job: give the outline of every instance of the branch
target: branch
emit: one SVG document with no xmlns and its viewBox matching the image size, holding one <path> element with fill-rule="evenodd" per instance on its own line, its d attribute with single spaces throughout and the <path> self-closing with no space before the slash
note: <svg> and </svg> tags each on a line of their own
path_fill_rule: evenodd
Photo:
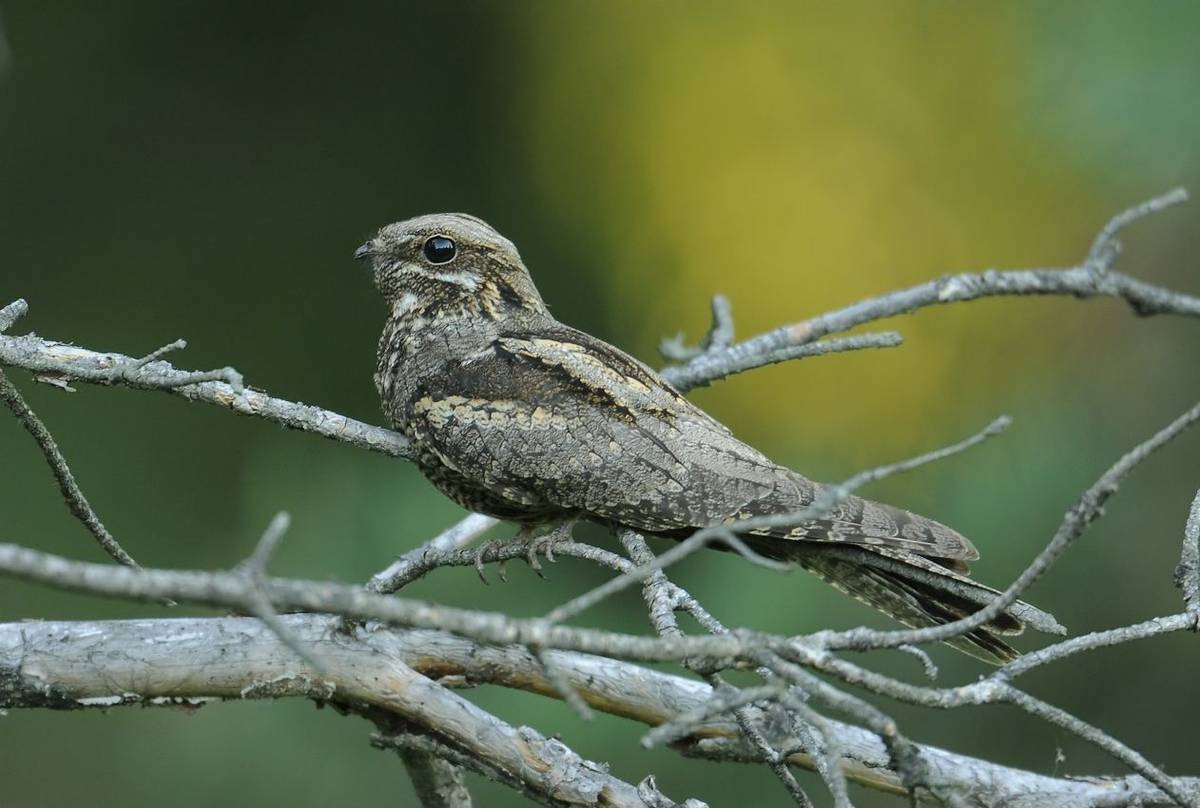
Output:
<svg viewBox="0 0 1200 808">
<path fill-rule="evenodd" d="M 139 365 L 142 360 L 116 353 L 102 353 L 30 335 L 15 337 L 0 334 L 0 364 L 23 368 L 40 375 L 104 385 L 115 385 L 168 392 L 189 400 L 215 405 L 243 415 L 253 416 L 294 429 L 308 432 L 392 456 L 411 459 L 411 445 L 407 438 L 391 430 L 369 425 L 321 408 L 272 397 L 262 392 L 241 387 L 240 378 L 232 371 L 191 372 L 178 370 L 166 361 L 158 360 Z M 3 310 L 26 311 L 25 301 L 18 301 Z M 213 373 L 225 374 L 225 381 L 201 380 Z"/>
<path fill-rule="evenodd" d="M 1085 532 L 1086 528 L 1102 514 L 1104 504 L 1117 490 L 1120 482 L 1142 461 L 1177 437 L 1200 418 L 1200 404 L 1197 404 L 1147 440 L 1136 446 L 1113 465 L 1085 492 L 1068 512 L 1052 539 L 1016 580 L 1005 591 L 986 606 L 966 617 L 929 628 L 895 631 L 878 631 L 862 628 L 841 632 L 823 632 L 820 639 L 830 648 L 874 649 L 941 641 L 967 633 L 993 620 L 1016 602 L 1021 595 Z"/>
<path fill-rule="evenodd" d="M 318 615 L 284 615 L 289 631 L 326 660 L 330 670 L 322 677 L 312 676 L 275 634 L 253 618 L 210 618 L 77 622 L 32 622 L 0 624 L 0 708 L 37 707 L 54 709 L 109 708 L 121 705 L 201 704 L 224 699 L 306 697 L 339 702 L 380 702 L 379 690 L 387 689 L 386 700 L 405 697 L 395 686 L 398 666 L 412 677 L 421 676 L 440 702 L 445 688 L 430 687 L 429 679 L 504 686 L 556 698 L 557 692 L 532 654 L 522 647 L 485 645 L 437 631 L 360 631 L 353 638 L 337 631 L 332 618 Z M 971 796 L 973 805 L 1030 808 L 1052 804 L 1066 808 L 1168 804 L 1163 794 L 1139 777 L 1070 779 L 1048 777 L 924 746 L 920 748 L 931 781 Z M 653 726 L 708 704 L 715 694 L 704 683 L 601 657 L 551 651 L 557 666 L 594 709 Z M 898 792 L 898 779 L 887 771 L 887 750 L 871 732 L 826 718 L 846 756 L 846 775 L 858 783 Z M 753 760 L 757 755 L 740 737 L 736 724 L 718 717 L 675 746 L 685 754 L 719 760 Z M 785 735 L 789 722 L 752 707 L 757 721 L 778 748 L 794 748 L 796 740 Z M 1175 779 L 1179 786 L 1200 795 L 1200 779 Z M 807 756 L 789 754 L 792 764 L 813 768 Z"/>
<path fill-rule="evenodd" d="M 739 372 L 771 363 L 783 351 L 875 321 L 909 313 L 924 307 L 1001 296 L 1049 295 L 1081 298 L 1109 297 L 1126 301 L 1138 315 L 1171 314 L 1200 317 L 1200 299 L 1150 284 L 1111 270 L 1120 251 L 1116 236 L 1122 228 L 1147 215 L 1188 200 L 1186 191 L 1179 188 L 1116 215 L 1101 230 L 1084 260 L 1073 267 L 1018 270 L 987 270 L 946 276 L 902 290 L 867 299 L 841 309 L 803 321 L 786 325 L 736 344 L 699 352 L 685 364 L 665 369 L 663 373 L 672 383 L 721 378 L 730 367 Z"/>
<path fill-rule="evenodd" d="M 469 761 L 478 766 L 482 764 L 424 735 L 407 733 L 401 736 L 376 737 L 371 740 L 376 745 L 387 743 L 396 749 L 404 764 L 423 808 L 472 808 L 472 800 L 464 778 L 465 765 L 461 760 Z M 500 770 L 491 770 L 491 779 L 498 779 L 502 774 Z"/>
<path fill-rule="evenodd" d="M 695 732 L 702 721 L 731 710 L 742 735 L 755 749 L 760 760 L 765 762 L 799 808 L 811 808 L 811 800 L 790 771 L 786 757 L 775 749 L 755 724 L 747 706 L 760 699 L 761 695 L 734 690 L 735 694 L 719 693 L 726 685 L 717 673 L 709 673 L 705 676 L 715 695 L 704 707 L 679 716 L 643 737 L 643 745 L 647 746 L 677 739 Z M 638 565 L 636 569 L 654 569 L 644 580 L 643 593 L 653 626 L 659 635 L 665 637 L 683 636 L 673 613 L 678 609 L 696 612 L 701 609 L 698 601 L 684 590 L 673 591 L 673 586 L 661 569 L 652 568 L 655 558 L 642 536 L 632 530 L 621 530 L 619 537 L 629 556 Z M 705 613 L 697 617 L 714 635 L 727 633 L 725 627 Z M 835 785 L 830 788 L 838 798 L 844 795 L 844 786 L 840 791 Z M 819 767 L 824 778 L 830 767 Z M 772 685 L 772 693 L 780 689 Z M 701 666 L 691 665 L 693 671 Z"/>
<path fill-rule="evenodd" d="M 790 565 L 759 556 L 738 538 L 738 534 L 761 528 L 791 526 L 824 516 L 864 485 L 940 460 L 967 450 L 1002 432 L 1012 421 L 1006 416 L 1001 416 L 979 432 L 957 443 L 901 461 L 876 467 L 859 473 L 839 484 L 827 486 L 811 505 L 796 512 L 749 518 L 699 530 L 660 555 L 576 597 L 552 611 L 546 618 L 549 622 L 562 622 L 635 583 L 649 579 L 655 573 L 712 544 L 723 543 L 754 563 L 779 571 L 790 571 Z"/>
<path fill-rule="evenodd" d="M 1187 613 L 1193 621 L 1193 630 L 1200 630 L 1200 490 L 1192 502 L 1184 533 L 1184 541 L 1179 564 L 1176 570 L 1175 578 L 1177 586 L 1181 590 Z"/>
<path fill-rule="evenodd" d="M 1167 313 L 1200 317 L 1200 299 L 1148 284 L 1111 270 L 1119 251 L 1115 237 L 1121 228 L 1142 217 L 1186 200 L 1186 192 L 1180 188 L 1115 216 L 1101 231 L 1083 263 L 1068 269 L 992 270 L 948 276 L 913 287 L 866 300 L 818 317 L 784 326 L 732 345 L 732 322 L 726 305 L 714 300 L 714 327 L 701 350 L 686 364 L 663 368 L 662 375 L 683 391 L 735 373 L 811 353 L 787 354 L 789 350 L 812 343 L 824 336 L 932 305 L 972 300 L 984 297 L 1039 294 L 1085 298 L 1105 296 L 1126 300 L 1140 315 Z M 271 397 L 257 390 L 236 390 L 239 380 L 195 382 L 196 374 L 178 370 L 165 361 L 148 362 L 137 374 L 122 374 L 120 370 L 138 365 L 139 359 L 115 353 L 102 353 L 30 335 L 14 338 L 0 333 L 0 364 L 23 368 L 39 374 L 94 383 L 167 391 L 187 399 L 207 403 L 375 451 L 411 460 L 411 443 L 397 432 L 369 425 L 320 408 Z M 0 310 L 0 326 L 12 323 L 29 309 L 23 300 L 19 300 Z M 856 337 L 864 348 L 891 343 L 896 335 L 891 333 Z M 850 347 L 856 343 L 844 342 L 838 347 L 812 351 L 817 354 Z M 676 356 L 689 353 L 681 348 L 671 352 Z"/>
<path fill-rule="evenodd" d="M 278 531 L 269 531 L 252 558 L 230 574 L 125 569 L 85 564 L 0 544 L 0 572 L 60 587 L 141 600 L 174 596 L 189 602 L 253 609 L 280 646 L 301 654 L 307 639 L 295 636 L 277 610 L 302 609 L 407 626 L 445 629 L 486 644 L 517 643 L 536 667 L 549 695 L 568 698 L 585 709 L 590 701 L 554 647 L 647 661 L 677 661 L 704 672 L 712 686 L 702 701 L 673 713 L 675 724 L 663 731 L 694 753 L 756 759 L 770 764 L 801 805 L 808 801 L 785 766 L 801 748 L 825 779 L 840 807 L 849 804 L 840 770 L 854 754 L 839 725 L 816 713 L 804 699 L 807 695 L 864 723 L 882 741 L 882 764 L 896 773 L 889 782 L 915 794 L 919 785 L 955 806 L 976 793 L 938 784 L 937 754 L 902 737 L 894 721 L 872 705 L 813 675 L 823 673 L 839 682 L 910 703 L 942 708 L 1004 702 L 1066 729 L 1098 745 L 1152 781 L 1158 790 L 1135 778 L 1118 782 L 1150 793 L 1121 794 L 1126 801 L 1169 797 L 1181 804 L 1200 804 L 1193 781 L 1169 778 L 1140 755 L 1099 730 L 1014 688 L 1008 680 L 1034 667 L 1089 649 L 1196 626 L 1200 620 L 1198 557 L 1200 494 L 1188 524 L 1177 577 L 1184 595 L 1186 613 L 1060 643 L 967 686 L 941 689 L 915 686 L 866 670 L 830 653 L 838 647 L 914 649 L 912 643 L 943 639 L 978 626 L 1011 604 L 1093 520 L 1123 474 L 1200 416 L 1200 406 L 1126 457 L 1086 493 L 1042 554 L 999 600 L 964 620 L 920 631 L 828 633 L 790 638 L 739 630 L 730 633 L 689 594 L 667 580 L 660 568 L 711 540 L 720 541 L 757 560 L 734 534 L 765 520 L 753 520 L 701 533 L 655 560 L 626 542 L 636 565 L 601 549 L 568 541 L 553 550 L 617 569 L 619 577 L 539 620 L 515 620 L 499 614 L 446 608 L 331 584 L 266 578 L 264 564 Z M 1123 298 L 1140 314 L 1200 315 L 1200 301 L 1114 272 L 1120 230 L 1137 219 L 1187 198 L 1178 190 L 1117 215 L 1099 232 L 1084 262 L 1071 268 L 972 273 L 951 276 L 876 298 L 735 344 L 728 301 L 714 299 L 713 326 L 697 350 L 671 346 L 671 356 L 686 362 L 663 373 L 682 390 L 771 362 L 844 350 L 898 344 L 899 335 L 890 332 L 817 342 L 821 337 L 929 305 L 1000 295 L 1050 294 Z M 0 336 L 0 363 L 26 368 L 67 389 L 69 380 L 163 390 L 410 460 L 412 447 L 402 436 L 325 411 L 246 390 L 233 368 L 195 372 L 179 371 L 160 357 L 185 345 L 180 339 L 140 359 L 91 351 L 37 338 Z M 463 548 L 492 522 L 476 515 L 404 557 L 372 580 L 371 590 L 390 591 L 438 566 L 526 557 L 530 549 L 524 542 L 490 546 L 475 554 Z M 643 581 L 658 639 L 555 624 L 635 581 Z M 434 726 L 389 733 L 386 742 L 446 760 L 461 757 L 509 782 L 525 782 L 509 766 L 490 763 L 456 735 L 436 734 L 457 705 L 438 701 L 449 713 L 435 715 Z M 597 782 L 575 770 L 592 766 L 560 745 L 494 720 L 492 740 L 525 742 L 558 781 Z M 814 502 L 814 509 L 828 507 L 859 484 L 945 455 L 941 452 L 861 474 L 827 492 L 830 503 Z M 758 668 L 767 682 L 761 689 L 739 693 L 725 686 L 714 672 L 729 667 Z M 605 782 L 616 805 L 632 793 L 641 804 L 668 805 L 648 779 L 638 786 Z M 673 620 L 675 609 L 692 613 L 715 636 L 684 637 Z M 326 659 L 305 654 L 290 659 L 308 681 L 323 681 Z M 767 738 L 753 712 L 779 712 L 790 739 Z M 701 737 L 709 716 L 732 711 L 735 728 L 727 737 Z M 12 325 L 28 308 L 21 300 L 0 310 L 0 331 Z M 765 519 L 772 525 L 813 518 L 807 511 Z M 546 805 L 560 799 L 539 786 L 535 791 Z M 409 713 L 397 706 L 393 711 L 407 722 Z"/>
<path fill-rule="evenodd" d="M 636 795 L 636 788 L 605 773 L 602 766 L 570 755 L 560 743 L 544 738 L 528 727 L 512 727 L 405 664 L 436 648 L 440 638 L 423 633 L 408 637 L 380 632 L 360 641 L 339 634 L 328 616 L 290 615 L 281 617 L 289 632 L 314 650 L 328 665 L 320 674 L 296 659 L 289 647 L 256 619 L 232 618 L 76 623 L 7 624 L 0 627 L 0 705 L 55 708 L 110 707 L 122 704 L 193 703 L 216 699 L 304 697 L 333 702 L 359 713 L 376 708 L 418 727 L 444 743 L 522 780 L 565 804 L 643 807 Z M 64 653 L 56 654 L 47 642 L 61 641 Z M 437 665 L 425 662 L 424 670 L 437 676 Z"/>
<path fill-rule="evenodd" d="M 468 515 L 459 522 L 424 544 L 407 552 L 394 563 L 371 578 L 366 587 L 368 591 L 385 594 L 397 591 L 423 573 L 440 565 L 444 558 L 455 551 L 463 549 L 500 521 L 495 518 L 475 513 Z"/>
<path fill-rule="evenodd" d="M 54 438 L 4 372 L 0 369 L 0 399 L 12 412 L 37 443 L 57 482 L 69 510 L 93 536 L 104 552 L 119 563 L 131 567 L 139 566 L 106 528 L 78 485 Z"/>
</svg>

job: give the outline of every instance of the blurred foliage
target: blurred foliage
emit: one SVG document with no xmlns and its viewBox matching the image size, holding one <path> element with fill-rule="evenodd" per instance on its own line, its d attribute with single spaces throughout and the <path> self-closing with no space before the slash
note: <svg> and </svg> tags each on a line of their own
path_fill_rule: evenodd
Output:
<svg viewBox="0 0 1200 808">
<path fill-rule="evenodd" d="M 556 315 L 652 360 L 659 336 L 704 331 L 710 294 L 730 294 L 742 336 L 953 270 L 1073 264 L 1109 214 L 1177 184 L 1198 185 L 1199 6 L 1183 2 L 955 4 L 511 3 L 23 2 L 0 5 L 12 60 L 0 86 L 0 299 L 29 298 L 33 311 L 19 329 L 137 355 L 186 335 L 185 368 L 235 364 L 256 387 L 378 421 L 370 377 L 381 306 L 349 252 L 380 224 L 419 213 L 455 209 L 482 215 L 517 242 Z M 1120 303 L 1031 300 L 978 302 L 901 319 L 904 347 L 759 370 L 698 393 L 696 399 L 765 451 L 817 478 L 832 479 L 958 438 L 1005 411 L 1017 419 L 1006 438 L 867 492 L 941 518 L 974 537 L 984 553 L 977 576 L 1006 582 L 1046 540 L 1066 506 L 1110 462 L 1200 396 L 1194 366 L 1195 322 L 1135 319 Z M 358 581 L 460 514 L 407 465 L 153 394 L 85 387 L 69 396 L 16 377 L 55 433 L 99 512 L 134 555 L 149 565 L 213 568 L 237 563 L 276 509 L 292 510 L 295 525 L 272 567 L 279 574 Z M 286 702 L 209 707 L 189 716 L 158 710 L 87 714 L 13 713 L 0 720 L 0 764 L 7 806 L 95 803 L 202 805 L 218 802 L 305 805 L 413 799 L 397 760 L 369 749 L 365 723 Z M 1125 486 L 1105 518 L 1031 595 L 1079 633 L 1176 609 L 1170 577 L 1197 467 L 1195 434 L 1168 448 Z M 1200 654 L 1190 636 L 1098 653 L 1029 678 L 1034 691 L 1111 731 L 1175 773 L 1196 770 L 1186 740 Z M 668 793 L 723 805 L 752 793 L 780 805 L 785 795 L 764 769 L 693 762 L 637 747 L 638 728 L 604 716 L 587 726 L 556 702 L 485 688 L 470 695 L 502 716 L 551 732 L 633 781 L 653 770 Z M 801 575 L 776 577 L 719 553 L 681 563 L 675 574 L 726 621 L 786 632 L 872 621 L 866 611 Z M 998 708 L 970 715 L 891 708 L 915 738 L 1049 773 L 1116 771 L 1116 764 L 1058 732 Z M 100 554 L 66 514 L 28 436 L 0 414 L 0 538 L 85 559 Z M 540 614 L 603 574 L 562 561 L 546 583 L 515 567 L 508 586 L 480 587 L 472 571 L 442 572 L 413 587 L 414 595 L 524 614 Z M 1144 221 L 1126 236 L 1125 270 L 1197 292 L 1195 207 Z M 2 583 L 0 613 L 5 620 L 155 614 L 154 610 Z M 644 631 L 644 610 L 634 592 L 588 615 L 594 624 Z M 938 652 L 946 682 L 975 675 L 975 663 Z M 479 784 L 479 805 L 519 805 L 505 790 Z M 860 805 L 897 803 L 860 792 Z"/>
</svg>

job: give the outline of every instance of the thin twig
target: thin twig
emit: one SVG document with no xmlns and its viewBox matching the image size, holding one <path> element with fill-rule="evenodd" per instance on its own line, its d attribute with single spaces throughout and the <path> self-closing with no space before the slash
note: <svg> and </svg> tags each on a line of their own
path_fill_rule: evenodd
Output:
<svg viewBox="0 0 1200 808">
<path fill-rule="evenodd" d="M 577 690 L 572 686 L 563 673 L 555 664 L 550 655 L 543 650 L 531 646 L 530 650 L 541 665 L 547 680 L 551 682 L 560 696 L 576 713 L 582 720 L 591 720 L 594 716 L 592 710 Z"/>
<path fill-rule="evenodd" d="M 1184 191 L 1177 189 L 1113 217 L 1100 232 L 1085 260 L 1073 267 L 1018 270 L 988 270 L 946 276 L 905 289 L 870 298 L 808 320 L 785 325 L 722 349 L 701 353 L 684 364 L 664 369 L 663 375 L 673 383 L 696 377 L 713 378 L 722 375 L 724 368 L 736 365 L 744 371 L 756 366 L 755 356 L 767 364 L 766 358 L 787 347 L 811 343 L 830 334 L 841 333 L 861 325 L 931 306 L 999 296 L 1048 295 L 1078 298 L 1110 297 L 1126 301 L 1138 315 L 1172 314 L 1200 318 L 1200 299 L 1144 282 L 1109 269 L 1114 256 L 1105 258 L 1105 271 L 1097 271 L 1092 253 L 1103 254 L 1118 230 L 1136 219 L 1187 199 Z"/>
<path fill-rule="evenodd" d="M 821 701 L 831 708 L 849 715 L 862 722 L 878 736 L 888 750 L 891 762 L 909 793 L 914 796 L 917 787 L 928 786 L 929 780 L 926 763 L 918 747 L 901 734 L 894 720 L 879 709 L 862 699 L 837 689 L 806 670 L 769 652 L 760 657 L 762 664 L 800 687 L 804 692 Z"/>
<path fill-rule="evenodd" d="M 644 747 L 651 748 L 658 745 L 667 744 L 694 732 L 713 718 L 742 706 L 756 702 L 777 700 L 788 689 L 785 683 L 773 683 L 765 685 L 742 688 L 725 687 L 725 694 L 716 689 L 714 698 L 692 711 L 676 716 L 668 722 L 661 724 L 643 735 L 641 742 Z"/>
<path fill-rule="evenodd" d="M 780 697 L 780 703 L 789 710 L 795 719 L 794 723 L 801 724 L 806 731 L 801 735 L 803 742 L 800 748 L 813 759 L 813 765 L 833 796 L 835 808 L 854 808 L 848 793 L 848 784 L 844 763 L 846 755 L 838 737 L 834 723 L 813 709 L 803 700 L 797 697 L 793 691 L 785 691 Z M 819 737 L 813 737 L 813 730 L 819 733 Z"/>
<path fill-rule="evenodd" d="M 822 641 L 828 648 L 887 648 L 941 641 L 968 633 L 995 619 L 1012 605 L 1066 550 L 1102 512 L 1103 505 L 1117 489 L 1119 484 L 1140 462 L 1171 441 L 1200 418 L 1199 403 L 1170 424 L 1126 454 L 1111 467 L 1086 491 L 1069 511 L 1052 539 L 1015 581 L 988 605 L 963 618 L 932 627 L 895 631 L 879 631 L 866 628 L 858 628 L 843 632 L 822 632 Z"/>
<path fill-rule="evenodd" d="M 1189 198 L 1186 189 L 1178 187 L 1158 197 L 1153 198 L 1128 209 L 1113 217 L 1096 237 L 1085 261 L 1085 265 L 1092 267 L 1096 271 L 1105 273 L 1119 255 L 1120 247 L 1116 237 L 1123 228 L 1140 219 L 1169 207 L 1186 202 Z"/>
<path fill-rule="evenodd" d="M 649 562 L 610 580 L 558 607 L 546 615 L 546 620 L 553 624 L 567 620 L 605 599 L 715 542 L 723 542 L 755 563 L 779 570 L 788 570 L 792 566 L 758 556 L 737 538 L 738 534 L 760 529 L 791 526 L 824 516 L 861 486 L 901 473 L 964 451 L 1003 431 L 1012 421 L 1002 415 L 977 434 L 949 446 L 901 461 L 876 467 L 854 475 L 842 483 L 826 487 L 811 505 L 797 512 L 750 518 L 700 530 Z"/>
<path fill-rule="evenodd" d="M 1113 646 L 1184 630 L 1194 629 L 1194 618 L 1186 612 L 1174 615 L 1158 617 L 1139 623 L 1077 636 L 1025 654 L 997 669 L 987 678 L 1009 680 L 1038 667 L 1082 653 L 1100 648 Z"/>
<path fill-rule="evenodd" d="M 247 584 L 242 606 L 257 617 L 298 657 L 319 674 L 325 674 L 327 669 L 324 663 L 303 644 L 291 634 L 277 613 L 266 590 L 266 568 L 274 551 L 290 526 L 290 515 L 282 511 L 274 516 L 261 536 L 252 554 L 234 568 L 234 574 L 244 578 Z"/>
<path fill-rule="evenodd" d="M 258 576 L 264 576 L 268 563 L 279 543 L 290 526 L 290 515 L 284 511 L 280 511 L 271 520 L 261 536 L 252 554 L 239 566 L 243 571 Z"/>
<path fill-rule="evenodd" d="M 664 637 L 684 636 L 674 615 L 675 610 L 682 610 L 693 615 L 712 634 L 727 634 L 727 629 L 706 611 L 691 594 L 669 581 L 663 570 L 657 570 L 644 581 L 643 595 L 649 610 L 651 622 L 658 634 Z M 732 712 L 741 733 L 781 783 L 799 808 L 811 808 L 811 800 L 789 769 L 787 758 L 775 749 L 758 728 L 745 705 L 734 705 Z M 655 558 L 643 536 L 631 530 L 618 530 L 619 538 L 631 560 L 639 566 L 650 565 Z M 704 677 L 716 695 L 726 685 L 718 674 L 709 671 Z M 695 670 L 700 667 L 685 661 L 685 665 Z"/>
<path fill-rule="evenodd" d="M 551 624 L 558 623 L 568 620 L 612 595 L 646 579 L 656 572 L 714 543 L 723 543 L 753 563 L 778 571 L 787 571 L 791 566 L 758 555 L 735 535 L 734 530 L 754 520 L 746 520 L 726 527 L 709 528 L 699 531 L 658 556 L 649 564 L 636 567 L 580 595 L 552 610 L 544 619 Z"/>
<path fill-rule="evenodd" d="M 231 366 L 207 371 L 185 372 L 163 376 L 146 369 L 148 365 L 155 362 L 168 353 L 187 348 L 187 342 L 181 338 L 159 348 L 145 356 L 128 363 L 115 365 L 112 369 L 110 383 L 127 383 L 133 386 L 137 386 L 142 375 L 146 375 L 164 389 L 187 386 L 207 382 L 224 382 L 237 394 L 243 393 L 245 388 L 242 375 Z"/>
<path fill-rule="evenodd" d="M 697 346 L 687 346 L 683 333 L 661 340 L 659 347 L 660 354 L 672 361 L 686 361 L 713 350 L 725 349 L 734 343 L 734 323 L 730 301 L 725 295 L 717 294 L 711 300 L 711 325 Z"/>
<path fill-rule="evenodd" d="M 21 393 L 0 369 L 0 398 L 12 412 L 37 443 L 57 483 L 69 510 L 90 532 L 105 553 L 120 564 L 135 568 L 139 565 L 106 528 L 80 488 L 55 440 L 44 424 L 28 405 Z"/>
<path fill-rule="evenodd" d="M 806 646 L 799 645 L 766 653 L 767 665 L 802 686 L 815 679 L 808 668 L 832 675 L 851 685 L 910 704 L 941 709 L 951 709 L 969 705 L 1008 704 L 1057 725 L 1105 751 L 1157 785 L 1181 806 L 1200 806 L 1200 796 L 1193 800 L 1186 789 L 1175 783 L 1163 772 L 1137 753 L 1113 737 L 1060 709 L 1036 700 L 997 677 L 989 677 L 973 684 L 954 688 L 936 689 L 908 684 L 853 665 L 826 653 L 814 653 Z M 848 713 L 865 720 L 879 712 L 874 706 L 860 709 L 851 701 L 844 701 Z M 833 707 L 838 700 L 856 699 L 834 688 L 822 691 L 821 698 Z M 877 716 L 868 720 L 868 726 L 877 731 L 895 731 L 886 723 L 877 723 Z M 906 766 L 902 760 L 894 759 L 895 764 L 902 769 Z M 801 663 L 792 665 L 784 656 Z M 888 738 L 881 734 L 881 739 L 888 744 Z M 920 782 L 908 777 L 905 782 Z"/>
<path fill-rule="evenodd" d="M 1016 706 L 1025 712 L 1062 728 L 1070 732 L 1107 752 L 1156 785 L 1180 805 L 1189 808 L 1200 806 L 1200 797 L 1191 793 L 1139 753 L 1106 733 L 1059 708 L 1041 701 L 1012 687 L 1006 687 L 1001 697 L 1002 701 Z"/>
<path fill-rule="evenodd" d="M 686 365 L 670 369 L 669 380 L 682 389 L 694 389 L 745 371 L 788 361 L 837 353 L 876 348 L 899 347 L 903 342 L 903 337 L 896 331 L 886 331 L 832 339 L 804 344 L 784 346 L 763 354 L 739 356 L 730 360 L 708 364 L 694 361 Z"/>
<path fill-rule="evenodd" d="M 369 591 L 386 594 L 397 591 L 416 577 L 437 565 L 435 560 L 447 553 L 465 548 L 485 532 L 498 523 L 497 519 L 477 513 L 472 513 L 424 544 L 407 552 L 387 568 L 373 576 L 366 586 Z"/>
</svg>

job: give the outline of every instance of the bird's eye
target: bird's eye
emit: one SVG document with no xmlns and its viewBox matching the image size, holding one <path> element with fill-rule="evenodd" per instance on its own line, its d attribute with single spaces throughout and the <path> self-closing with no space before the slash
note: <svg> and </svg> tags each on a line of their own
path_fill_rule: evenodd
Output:
<svg viewBox="0 0 1200 808">
<path fill-rule="evenodd" d="M 433 236 L 424 241 L 423 250 L 424 255 L 431 264 L 444 264 L 453 260 L 457 253 L 455 242 L 451 239 L 444 236 Z"/>
</svg>

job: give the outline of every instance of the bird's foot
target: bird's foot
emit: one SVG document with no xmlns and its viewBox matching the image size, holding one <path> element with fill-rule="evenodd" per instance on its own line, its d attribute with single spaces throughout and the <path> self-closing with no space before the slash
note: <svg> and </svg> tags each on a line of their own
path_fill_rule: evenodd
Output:
<svg viewBox="0 0 1200 808">
<path fill-rule="evenodd" d="M 505 542 L 493 541 L 482 545 L 474 552 L 474 566 L 481 581 L 490 586 L 490 582 L 486 576 L 484 568 L 484 557 L 490 548 L 503 546 Z M 507 558 L 500 556 L 497 560 L 497 575 L 502 583 L 507 583 L 506 568 Z M 528 541 L 532 533 L 532 528 L 522 526 L 514 538 L 514 542 Z"/>
<path fill-rule="evenodd" d="M 492 542 L 487 542 L 478 547 L 474 554 L 474 566 L 481 581 L 486 585 L 490 585 L 490 581 L 487 579 L 484 568 L 484 555 L 487 549 L 491 546 Z M 500 562 L 499 573 L 502 582 L 507 582 L 504 571 L 503 562 Z"/>
<path fill-rule="evenodd" d="M 524 544 L 525 559 L 529 565 L 540 577 L 545 578 L 539 555 L 543 556 L 551 563 L 555 563 L 554 548 L 573 540 L 572 532 L 578 518 L 571 518 L 557 523 L 548 531 L 537 535 L 538 528 L 531 526 L 522 526 L 509 542 L 494 542 L 482 545 L 474 553 L 474 566 L 481 580 L 486 584 L 490 584 L 484 569 L 485 556 L 493 546 L 499 547 Z M 507 558 L 502 557 L 497 559 L 497 574 L 501 582 L 507 582 L 506 571 Z"/>
<path fill-rule="evenodd" d="M 577 522 L 577 518 L 569 518 L 559 523 L 550 530 L 538 536 L 528 538 L 527 545 L 526 560 L 529 565 L 540 577 L 545 578 L 542 566 L 538 558 L 539 553 L 544 556 L 548 562 L 555 563 L 554 548 L 573 540 L 573 530 Z M 518 538 L 522 538 L 519 532 Z"/>
</svg>

